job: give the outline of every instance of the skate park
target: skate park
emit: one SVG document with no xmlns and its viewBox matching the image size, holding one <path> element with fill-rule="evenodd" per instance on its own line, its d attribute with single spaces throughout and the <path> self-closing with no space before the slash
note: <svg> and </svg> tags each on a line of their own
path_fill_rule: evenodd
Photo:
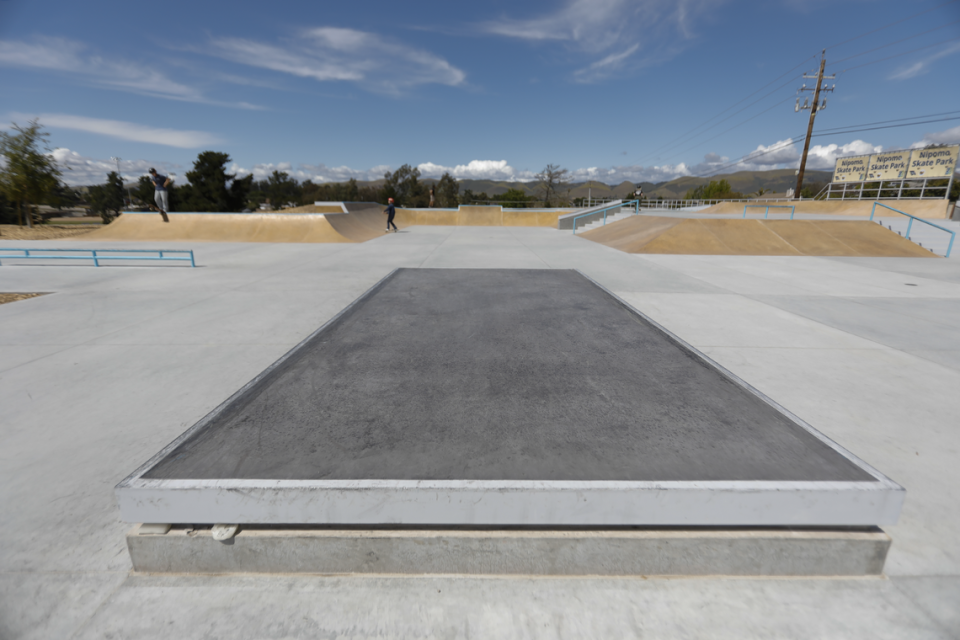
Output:
<svg viewBox="0 0 960 640">
<path fill-rule="evenodd" d="M 955 483 L 957 355 L 960 345 L 955 335 L 960 276 L 955 258 L 922 258 L 631 254 L 557 228 L 401 224 L 401 231 L 358 242 L 291 243 L 163 240 L 164 248 L 194 250 L 198 268 L 180 264 L 100 267 L 3 259 L 5 289 L 48 294 L 0 307 L 5 339 L 4 413 L 16 428 L 7 439 L 4 465 L 6 501 L 16 507 L 5 521 L 7 563 L 17 569 L 4 599 L 34 616 L 19 621 L 54 635 L 65 624 L 91 635 L 149 633 L 143 626 L 142 607 L 153 608 L 152 620 L 175 618 L 178 629 L 199 622 L 212 601 L 223 601 L 241 624 L 255 627 L 334 587 L 338 602 L 360 602 L 375 589 L 382 625 L 402 630 L 410 598 L 431 594 L 445 608 L 465 608 L 478 594 L 491 605 L 474 623 L 487 630 L 500 629 L 517 606 L 534 607 L 543 592 L 559 607 L 585 601 L 616 628 L 628 624 L 632 605 L 673 602 L 706 624 L 723 624 L 749 635 L 759 628 L 785 634 L 801 622 L 808 634 L 850 623 L 884 637 L 942 634 L 954 621 L 956 517 L 948 508 Z M 627 323 L 668 332 L 667 347 L 696 351 L 704 373 L 749 396 L 788 429 L 809 427 L 830 442 L 822 452 L 858 463 L 828 483 L 864 480 L 858 473 L 878 473 L 902 499 L 902 507 L 868 515 L 880 532 L 854 520 L 839 537 L 837 524 L 747 527 L 717 525 L 572 527 L 543 516 L 535 527 L 514 518 L 510 524 L 464 526 L 473 512 L 439 508 L 445 524 L 353 525 L 301 522 L 282 532 L 264 521 L 250 524 L 225 541 L 214 541 L 208 522 L 175 523 L 165 534 L 139 534 L 138 521 L 127 522 L 113 487 L 170 446 L 304 342 L 341 314 L 387 295 L 410 298 L 389 279 L 406 274 L 555 273 L 564 280 L 550 296 L 510 296 L 547 314 L 528 324 L 504 315 L 517 338 L 544 339 L 539 350 L 581 362 L 590 385 L 569 387 L 570 398 L 595 402 L 571 423 L 572 435 L 611 405 L 636 412 L 626 380 L 644 368 L 620 363 L 619 375 L 586 366 L 601 352 L 613 363 L 619 344 L 603 342 L 608 316 L 581 313 L 551 327 L 557 310 L 543 304 L 579 292 L 589 298 L 572 306 L 591 309 L 601 299 Z M 477 309 L 460 304 L 479 283 L 453 281 L 444 297 L 429 288 L 431 305 L 460 300 L 447 309 L 426 306 L 434 320 L 452 312 L 464 313 L 445 330 L 405 333 L 391 323 L 417 327 L 409 315 L 387 306 L 385 342 L 371 353 L 386 358 L 397 348 L 409 364 L 469 339 L 493 320 L 499 284 Z M 401 375 L 380 410 L 416 425 L 428 384 L 413 372 Z M 408 481 L 436 494 L 455 452 L 417 458 L 417 447 L 406 452 L 423 474 Z M 500 381 L 500 393 L 517 395 L 525 365 L 536 372 L 519 341 L 502 353 L 515 377 Z M 280 564 L 303 549 L 333 549 L 338 563 L 296 575 L 296 566 Z M 481 378 L 438 381 L 476 395 L 444 397 L 451 412 L 482 397 Z M 388 454 L 359 441 L 351 454 L 396 479 Z M 447 420 L 411 434 L 422 448 L 439 444 L 430 437 L 470 421 Z M 480 439 L 468 453 L 476 473 L 465 481 L 484 482 L 482 469 L 508 468 L 484 458 Z M 654 576 L 679 571 L 676 557 L 715 567 L 680 581 Z M 572 406 L 546 395 L 532 416 L 565 417 Z M 561 467 L 578 482 L 611 466 L 593 464 L 595 450 L 579 468 Z M 769 576 L 771 563 L 743 563 L 746 558 L 788 558 L 789 575 Z M 352 606 L 322 605 L 331 624 L 351 619 Z M 495 353 L 481 336 L 459 364 Z M 90 240 L 29 242 L 29 247 L 92 247 Z M 95 246 L 119 248 L 147 247 L 143 241 L 101 239 Z M 420 381 L 419 403 L 404 407 L 401 390 Z M 188 494 L 216 478 L 172 479 Z M 656 557 L 648 577 L 622 561 Z M 249 488 L 223 487 L 224 495 L 251 496 L 251 504 L 262 503 Z M 786 599 L 818 614 L 775 612 Z M 147 508 L 180 503 L 163 495 L 145 500 Z M 155 566 L 131 573 L 133 552 Z M 859 576 L 836 561 L 861 557 Z M 608 456 L 624 448 L 625 441 L 605 440 Z M 525 483 L 520 465 L 504 481 Z M 735 445 L 729 467 L 745 467 Z M 309 390 L 332 382 L 322 376 L 311 380 Z M 202 571 L 182 572 L 184 556 Z M 519 502 L 515 513 L 531 515 L 530 503 Z M 308 459 L 315 443 L 297 441 Z M 230 566 L 240 551 L 254 560 Z M 517 437 L 518 453 L 531 445 Z"/>
</svg>

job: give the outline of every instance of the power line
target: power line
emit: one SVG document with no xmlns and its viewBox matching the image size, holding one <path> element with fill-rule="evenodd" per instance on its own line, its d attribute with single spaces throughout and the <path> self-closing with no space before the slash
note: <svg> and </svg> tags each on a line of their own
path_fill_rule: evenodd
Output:
<svg viewBox="0 0 960 640">
<path fill-rule="evenodd" d="M 954 21 L 926 31 L 915 34 L 899 40 L 876 47 L 872 49 L 837 60 L 835 60 L 833 64 L 837 64 L 887 47 L 895 45 L 920 36 L 928 34 L 958 23 L 960 20 Z"/>
<path fill-rule="evenodd" d="M 907 21 L 948 5 L 956 3 L 960 0 L 948 0 L 948 1 L 907 17 L 898 20 L 883 26 L 830 46 L 825 48 L 830 49 L 854 41 L 866 36 Z"/>
<path fill-rule="evenodd" d="M 834 136 L 849 133 L 891 128 L 897 128 L 944 121 L 960 120 L 960 115 L 955 117 L 921 121 L 922 122 L 908 122 L 880 127 L 869 127 L 865 125 L 850 125 L 832 130 L 825 130 L 820 133 L 814 134 L 810 137 Z M 752 152 L 735 161 L 719 167 L 712 168 L 706 173 L 697 177 L 708 177 L 724 169 L 739 165 L 788 147 L 794 143 L 802 140 L 805 136 L 801 135 L 790 139 L 782 141 L 765 150 Z M 918 116 L 914 118 L 905 118 L 902 120 L 910 120 L 929 116 Z M 949 113 L 960 113 L 960 112 L 945 112 Z"/>
<path fill-rule="evenodd" d="M 949 39 L 921 47 L 906 51 L 869 62 L 858 65 L 841 70 L 839 73 L 844 73 L 851 70 L 874 64 L 912 53 L 944 44 L 950 42 L 960 40 L 960 37 L 956 37 Z"/>
<path fill-rule="evenodd" d="M 892 122 L 904 122 L 908 120 L 915 120 L 925 118 L 933 118 L 947 115 L 960 114 L 960 110 L 951 111 L 912 117 L 901 118 L 875 122 L 841 126 L 833 128 L 823 129 L 820 131 L 832 131 L 851 127 L 868 126 L 891 123 Z"/>
<path fill-rule="evenodd" d="M 683 142 L 689 141 L 688 136 L 713 120 L 727 112 L 778 81 L 806 64 L 809 60 L 816 56 L 810 56 L 794 67 L 782 74 L 765 85 L 722 111 L 673 140 L 658 148 L 646 155 L 634 160 L 634 162 L 639 162 L 656 155 L 661 151 L 665 149 L 671 150 L 677 147 L 670 147 L 676 143 L 683 144 Z M 767 96 L 764 96 L 745 108 L 751 106 Z M 697 135 L 704 133 L 712 127 L 702 131 Z M 721 123 L 717 122 L 712 126 L 715 126 Z"/>
</svg>

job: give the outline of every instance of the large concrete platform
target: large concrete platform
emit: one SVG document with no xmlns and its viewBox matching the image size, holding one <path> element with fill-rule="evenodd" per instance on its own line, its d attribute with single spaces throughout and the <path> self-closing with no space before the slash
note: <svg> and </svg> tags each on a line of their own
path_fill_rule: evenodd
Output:
<svg viewBox="0 0 960 640">
<path fill-rule="evenodd" d="M 875 525 L 896 523 L 903 497 L 903 489 L 581 274 L 567 270 L 400 270 L 391 274 L 116 487 L 123 519 L 129 522 L 505 525 Z"/>
</svg>

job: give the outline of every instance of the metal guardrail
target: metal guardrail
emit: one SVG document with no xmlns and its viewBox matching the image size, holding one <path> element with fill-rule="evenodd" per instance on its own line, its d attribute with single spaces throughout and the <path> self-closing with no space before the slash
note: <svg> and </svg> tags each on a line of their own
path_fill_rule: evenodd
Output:
<svg viewBox="0 0 960 640">
<path fill-rule="evenodd" d="M 915 220 L 923 223 L 950 234 L 951 237 L 944 257 L 949 257 L 953 246 L 956 235 L 955 232 L 940 226 L 918 217 L 899 210 L 879 202 L 874 202 L 869 220 L 873 221 L 876 208 L 877 205 L 909 217 L 911 219 L 909 223 L 904 237 L 909 240 L 913 222 Z"/>
<path fill-rule="evenodd" d="M 603 214 L 603 224 L 606 225 L 607 211 L 614 209 L 620 209 L 634 205 L 634 214 L 639 214 L 639 200 L 633 200 L 631 201 L 621 202 L 599 209 L 590 212 L 573 218 L 573 233 L 576 234 L 577 226 L 577 221 L 582 218 L 590 216 L 595 216 L 602 212 Z"/>
<path fill-rule="evenodd" d="M 0 265 L 2 265 L 2 259 L 50 259 L 73 260 L 93 260 L 95 266 L 100 267 L 100 261 L 109 260 L 188 261 L 192 267 L 196 267 L 193 250 L 161 250 L 139 249 L 37 249 L 15 248 L 0 248 Z M 154 256 L 110 255 L 103 254 L 128 254 L 131 253 L 142 253 L 159 254 Z M 50 253 L 87 253 L 90 255 L 43 255 Z M 20 252 L 20 255 L 8 255 L 3 252 Z M 168 254 L 185 254 L 181 256 Z"/>
<path fill-rule="evenodd" d="M 790 208 L 791 210 L 790 219 L 793 220 L 795 212 L 795 205 L 744 205 L 744 211 L 743 218 L 746 218 L 747 210 L 749 208 L 765 208 L 765 212 L 764 219 L 768 218 L 770 208 Z"/>
</svg>

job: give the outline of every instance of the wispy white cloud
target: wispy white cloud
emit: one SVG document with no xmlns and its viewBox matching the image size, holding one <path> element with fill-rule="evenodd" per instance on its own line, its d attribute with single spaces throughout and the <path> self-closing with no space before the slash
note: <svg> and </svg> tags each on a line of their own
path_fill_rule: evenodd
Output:
<svg viewBox="0 0 960 640">
<path fill-rule="evenodd" d="M 61 169 L 64 182 L 70 186 L 86 186 L 105 183 L 108 172 L 117 171 L 117 164 L 114 160 L 88 157 L 66 148 L 57 148 L 50 154 Z M 136 181 L 140 176 L 147 175 L 148 169 L 152 167 L 165 175 L 177 177 L 180 165 L 157 160 L 120 160 L 120 174 L 123 180 L 128 183 Z"/>
<path fill-rule="evenodd" d="M 512 181 L 528 181 L 534 179 L 534 172 L 527 170 L 516 170 L 505 160 L 473 160 L 465 164 L 449 166 L 440 165 L 429 162 L 419 164 L 418 168 L 424 177 L 440 178 L 445 172 L 459 180 L 466 179 L 482 179 Z"/>
<path fill-rule="evenodd" d="M 944 57 L 960 52 L 960 43 L 956 43 L 948 46 L 941 50 L 919 61 L 909 65 L 901 67 L 889 76 L 889 80 L 905 80 L 927 74 L 934 62 Z"/>
<path fill-rule="evenodd" d="M 218 102 L 207 97 L 198 89 L 173 80 L 156 69 L 154 64 L 124 60 L 113 56 L 109 59 L 89 50 L 88 46 L 72 39 L 51 37 L 37 37 L 30 41 L 0 40 L 0 66 L 29 69 L 36 69 L 65 74 L 79 82 L 105 88 L 165 99 L 257 110 L 263 108 L 246 102 L 234 103 Z"/>
<path fill-rule="evenodd" d="M 282 43 L 270 44 L 243 38 L 214 38 L 210 44 L 209 53 L 234 62 L 325 82 L 332 81 L 353 82 L 373 91 L 396 94 L 422 84 L 462 85 L 467 77 L 465 73 L 437 55 L 378 34 L 343 28 L 320 27 L 302 30 L 297 36 Z"/>
<path fill-rule="evenodd" d="M 569 0 L 551 13 L 528 18 L 502 18 L 477 25 L 481 32 L 535 42 L 553 42 L 588 56 L 604 56 L 573 72 L 573 79 L 579 82 L 595 82 L 607 77 L 618 69 L 628 66 L 641 67 L 665 61 L 676 55 L 695 37 L 694 21 L 707 16 L 710 9 L 721 4 L 723 0 Z"/>
<path fill-rule="evenodd" d="M 8 118 L 13 121 L 27 121 L 38 117 L 41 125 L 58 128 L 82 131 L 135 142 L 142 142 L 186 149 L 198 148 L 223 143 L 220 138 L 210 133 L 199 131 L 167 129 L 123 121 L 94 118 L 65 114 L 44 114 L 34 115 L 13 113 Z"/>
</svg>

